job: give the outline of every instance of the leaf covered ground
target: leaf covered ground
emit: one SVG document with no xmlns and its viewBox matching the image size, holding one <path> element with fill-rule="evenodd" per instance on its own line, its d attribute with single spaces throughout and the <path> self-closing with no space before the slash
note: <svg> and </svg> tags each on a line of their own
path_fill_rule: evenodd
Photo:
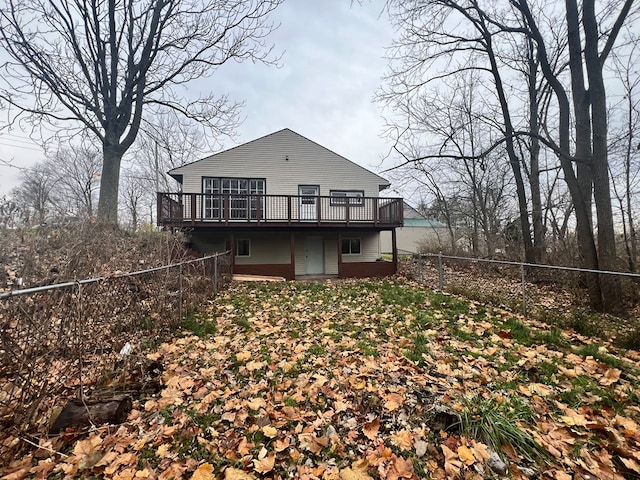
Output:
<svg viewBox="0 0 640 480">
<path fill-rule="evenodd" d="M 530 321 L 510 312 L 425 289 L 404 279 L 367 281 L 238 283 L 203 308 L 184 335 L 160 346 L 147 356 L 164 364 L 161 393 L 136 403 L 126 423 L 119 426 L 98 426 L 87 432 L 74 432 L 39 440 L 40 448 L 13 463 L 4 473 L 10 478 L 229 478 L 338 478 L 343 479 L 482 478 L 611 479 L 636 478 L 640 472 L 639 354 L 634 351 L 620 352 L 582 336 Z"/>
</svg>

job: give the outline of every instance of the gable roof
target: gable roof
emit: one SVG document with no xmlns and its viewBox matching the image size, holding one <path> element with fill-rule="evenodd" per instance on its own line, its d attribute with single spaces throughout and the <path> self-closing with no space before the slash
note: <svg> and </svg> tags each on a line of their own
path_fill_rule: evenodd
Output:
<svg viewBox="0 0 640 480">
<path fill-rule="evenodd" d="M 374 176 L 378 181 L 381 190 L 390 186 L 390 182 L 384 178 L 350 160 L 288 128 L 280 130 L 245 143 L 180 166 L 172 169 L 167 173 L 180 182 L 182 182 L 183 173 L 198 163 L 220 159 L 221 161 L 225 156 L 234 155 L 242 155 L 243 150 L 254 152 L 256 148 L 260 148 L 261 144 L 267 145 L 277 139 L 284 139 L 288 138 L 297 139 L 301 139 L 318 148 L 322 149 L 330 154 L 367 174 Z M 289 154 L 293 152 L 283 152 L 283 154 Z"/>
</svg>

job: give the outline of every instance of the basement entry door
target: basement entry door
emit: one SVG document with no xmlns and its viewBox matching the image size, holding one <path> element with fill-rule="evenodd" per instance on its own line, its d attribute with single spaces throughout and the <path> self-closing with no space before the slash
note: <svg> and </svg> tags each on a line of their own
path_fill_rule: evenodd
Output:
<svg viewBox="0 0 640 480">
<path fill-rule="evenodd" d="M 310 275 L 315 274 L 324 274 L 324 241 L 322 237 L 305 237 L 304 245 L 305 251 L 305 273 Z"/>
</svg>

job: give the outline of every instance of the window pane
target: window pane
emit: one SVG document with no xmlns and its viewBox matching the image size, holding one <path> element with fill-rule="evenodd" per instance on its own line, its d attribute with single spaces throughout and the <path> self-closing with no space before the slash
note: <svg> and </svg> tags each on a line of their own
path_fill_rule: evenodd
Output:
<svg viewBox="0 0 640 480">
<path fill-rule="evenodd" d="M 236 251 L 236 256 L 250 256 L 250 240 L 248 239 L 239 239 L 237 240 Z"/>
<path fill-rule="evenodd" d="M 349 248 L 350 250 L 350 240 L 348 239 L 342 239 L 342 246 L 341 248 L 342 254 L 348 254 L 350 253 Z"/>
<path fill-rule="evenodd" d="M 342 254 L 349 255 L 357 255 L 361 254 L 361 240 L 358 238 L 354 239 L 353 238 L 349 239 L 342 239 L 341 248 Z"/>
</svg>

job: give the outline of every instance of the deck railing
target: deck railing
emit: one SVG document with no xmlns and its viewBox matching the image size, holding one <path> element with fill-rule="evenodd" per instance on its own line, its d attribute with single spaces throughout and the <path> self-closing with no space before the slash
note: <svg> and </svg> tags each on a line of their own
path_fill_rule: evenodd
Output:
<svg viewBox="0 0 640 480">
<path fill-rule="evenodd" d="M 401 198 L 275 195 L 213 194 L 191 193 L 169 193 L 159 192 L 157 196 L 158 212 L 158 224 L 170 226 L 213 224 L 235 225 L 239 224 L 260 225 L 327 225 L 362 226 L 401 226 L 403 221 L 403 203 Z"/>
</svg>

